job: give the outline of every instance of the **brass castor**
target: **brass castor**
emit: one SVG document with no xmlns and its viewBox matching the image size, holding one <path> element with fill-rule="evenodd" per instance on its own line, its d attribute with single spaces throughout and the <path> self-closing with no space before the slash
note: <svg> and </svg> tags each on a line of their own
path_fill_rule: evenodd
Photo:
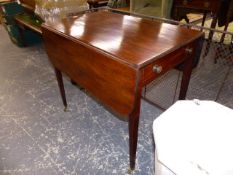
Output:
<svg viewBox="0 0 233 175">
<path fill-rule="evenodd" d="M 132 174 L 134 170 L 135 169 L 133 169 L 129 167 L 128 172 L 128 174 Z"/>
<path fill-rule="evenodd" d="M 68 111 L 68 107 L 66 106 L 65 105 L 64 112 L 67 112 Z"/>
</svg>

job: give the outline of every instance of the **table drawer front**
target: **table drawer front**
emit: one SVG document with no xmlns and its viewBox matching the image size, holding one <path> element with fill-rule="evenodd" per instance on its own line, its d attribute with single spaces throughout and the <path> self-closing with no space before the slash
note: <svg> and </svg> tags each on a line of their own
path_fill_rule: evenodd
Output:
<svg viewBox="0 0 233 175">
<path fill-rule="evenodd" d="M 189 45 L 184 48 L 180 48 L 180 49 L 164 57 L 153 62 L 144 68 L 143 68 L 142 72 L 143 78 L 143 85 L 145 85 L 149 83 L 155 79 L 168 71 L 173 68 L 174 68 L 181 63 L 188 57 L 192 57 L 191 56 L 194 52 L 193 45 Z"/>
</svg>

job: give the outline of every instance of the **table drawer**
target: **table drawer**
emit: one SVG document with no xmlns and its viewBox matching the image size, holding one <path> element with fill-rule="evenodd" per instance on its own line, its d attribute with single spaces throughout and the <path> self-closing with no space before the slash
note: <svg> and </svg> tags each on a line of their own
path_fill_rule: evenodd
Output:
<svg viewBox="0 0 233 175">
<path fill-rule="evenodd" d="M 194 53 L 194 45 L 191 45 L 191 44 L 187 46 L 179 49 L 178 50 L 167 55 L 162 58 L 158 59 L 150 64 L 143 68 L 142 73 L 142 79 L 143 85 L 145 85 L 149 83 L 155 79 L 156 78 L 167 72 L 167 71 L 172 69 L 176 67 L 178 65 L 182 63 L 186 59 L 189 57 L 192 57 Z"/>
</svg>

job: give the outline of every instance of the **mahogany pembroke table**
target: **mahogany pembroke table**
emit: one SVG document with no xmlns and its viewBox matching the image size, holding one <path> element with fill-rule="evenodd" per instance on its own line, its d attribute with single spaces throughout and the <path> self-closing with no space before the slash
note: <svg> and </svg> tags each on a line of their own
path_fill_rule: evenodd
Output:
<svg viewBox="0 0 233 175">
<path fill-rule="evenodd" d="M 130 168 L 134 170 L 136 156 L 138 132 L 138 123 L 139 123 L 142 88 L 163 74 L 181 64 L 183 73 L 179 98 L 180 100 L 185 98 L 194 61 L 196 48 L 203 35 L 201 32 L 173 25 L 113 12 L 107 9 L 101 9 L 99 10 L 88 11 L 57 21 L 53 21 L 47 22 L 42 25 L 42 32 L 48 56 L 54 67 L 63 102 L 66 108 L 67 105 L 61 72 L 67 74 L 71 79 L 82 87 L 105 106 L 115 113 L 127 119 L 129 124 L 129 144 Z"/>
</svg>

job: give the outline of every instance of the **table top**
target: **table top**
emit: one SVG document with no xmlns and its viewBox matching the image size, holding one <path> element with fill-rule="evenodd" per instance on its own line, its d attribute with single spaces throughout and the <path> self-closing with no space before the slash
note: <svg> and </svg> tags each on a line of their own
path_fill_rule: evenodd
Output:
<svg viewBox="0 0 233 175">
<path fill-rule="evenodd" d="M 200 37 L 202 33 L 198 31 L 187 29 L 183 27 L 136 17 L 114 13 L 107 10 L 102 10 L 95 12 L 89 12 L 57 21 L 47 21 L 43 26 L 54 32 L 69 38 L 74 41 L 79 43 L 86 44 L 110 55 L 115 59 L 132 67 L 136 68 L 140 68 L 171 52 L 187 44 Z"/>
</svg>

